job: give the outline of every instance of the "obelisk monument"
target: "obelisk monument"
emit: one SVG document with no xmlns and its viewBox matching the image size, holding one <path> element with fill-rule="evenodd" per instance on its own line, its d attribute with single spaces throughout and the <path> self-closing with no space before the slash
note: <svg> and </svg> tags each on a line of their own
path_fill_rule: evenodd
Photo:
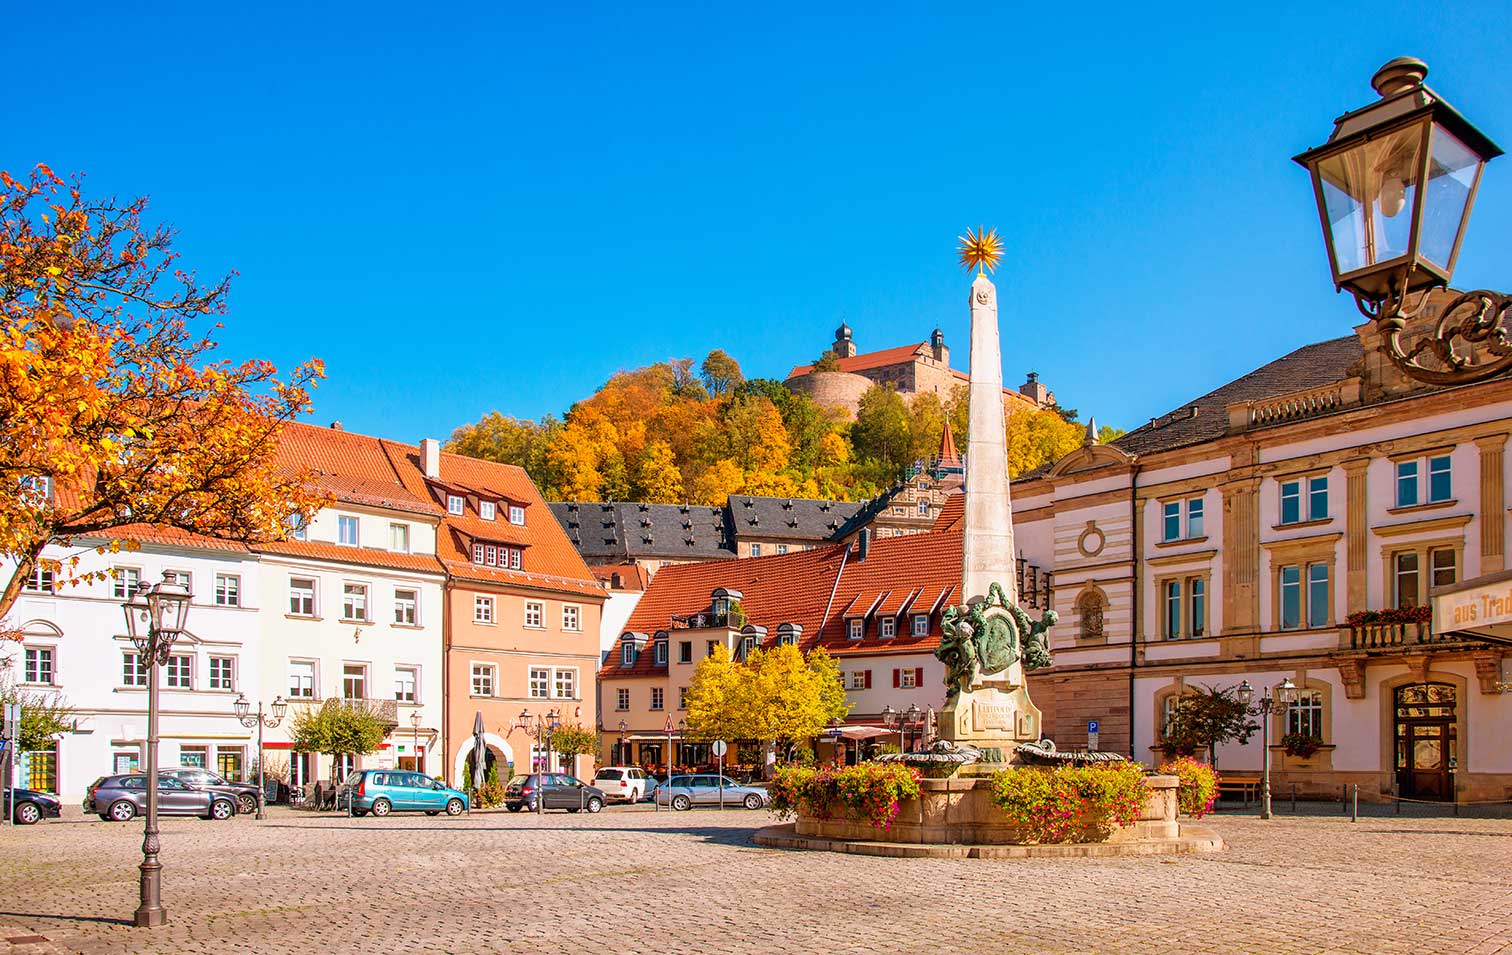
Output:
<svg viewBox="0 0 1512 955">
<path fill-rule="evenodd" d="M 1013 746 L 1040 739 L 1041 715 L 1028 696 L 1022 660 L 1026 650 L 1028 618 L 1017 607 L 1016 566 L 1006 446 L 996 286 L 984 272 L 996 263 L 999 248 L 995 231 L 963 236 L 962 261 L 979 269 L 970 289 L 971 333 L 969 392 L 969 425 L 966 459 L 961 607 L 947 614 L 947 636 L 940 652 L 951 688 L 941 721 L 941 735 L 949 741 L 982 749 L 986 764 L 1011 762 Z"/>
</svg>

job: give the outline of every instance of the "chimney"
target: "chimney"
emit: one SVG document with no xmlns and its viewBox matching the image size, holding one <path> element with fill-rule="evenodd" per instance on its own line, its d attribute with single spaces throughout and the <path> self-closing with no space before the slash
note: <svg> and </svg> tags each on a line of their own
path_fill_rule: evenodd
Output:
<svg viewBox="0 0 1512 955">
<path fill-rule="evenodd" d="M 439 443 L 436 439 L 426 438 L 420 442 L 420 457 L 423 474 L 428 479 L 439 480 L 440 450 Z"/>
<path fill-rule="evenodd" d="M 858 539 L 857 562 L 864 562 L 868 558 L 871 532 L 869 528 L 862 528 L 859 533 Z"/>
<path fill-rule="evenodd" d="M 344 430 L 341 422 L 339 420 L 335 421 L 332 421 L 330 425 L 330 429 L 336 431 L 340 431 Z"/>
</svg>

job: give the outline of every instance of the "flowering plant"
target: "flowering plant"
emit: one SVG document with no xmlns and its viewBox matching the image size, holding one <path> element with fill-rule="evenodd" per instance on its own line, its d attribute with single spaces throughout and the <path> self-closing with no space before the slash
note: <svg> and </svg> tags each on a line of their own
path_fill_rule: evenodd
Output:
<svg viewBox="0 0 1512 955">
<path fill-rule="evenodd" d="M 1163 763 L 1157 770 L 1160 774 L 1177 776 L 1179 781 L 1177 792 L 1179 810 L 1183 813 L 1198 818 L 1211 811 L 1217 797 L 1220 778 L 1214 767 L 1191 758 L 1184 757 Z"/>
<path fill-rule="evenodd" d="M 1346 626 L 1353 628 L 1374 624 L 1396 624 L 1429 622 L 1432 618 L 1431 607 L 1423 606 L 1356 611 L 1346 618 Z"/>
<path fill-rule="evenodd" d="M 993 801 L 1021 831 L 1026 840 L 1041 843 L 1067 842 L 1072 840 L 1101 841 L 1117 828 L 1131 825 L 1141 816 L 1147 797 L 1143 766 L 1126 761 L 1085 766 L 1062 766 L 1051 769 L 1020 767 L 1001 770 L 992 777 Z"/>
<path fill-rule="evenodd" d="M 1322 747 L 1322 739 L 1315 735 L 1298 733 L 1287 733 L 1282 737 L 1281 742 L 1285 752 L 1289 755 L 1305 759 L 1311 756 Z"/>
<path fill-rule="evenodd" d="M 911 767 L 894 763 L 863 763 L 855 766 L 817 769 L 801 766 L 779 767 L 768 786 L 771 811 L 783 818 L 800 813 L 822 819 L 832 818 L 838 811 L 852 818 L 866 820 L 875 828 L 887 830 L 898 817 L 901 801 L 920 796 L 920 773 Z"/>
</svg>

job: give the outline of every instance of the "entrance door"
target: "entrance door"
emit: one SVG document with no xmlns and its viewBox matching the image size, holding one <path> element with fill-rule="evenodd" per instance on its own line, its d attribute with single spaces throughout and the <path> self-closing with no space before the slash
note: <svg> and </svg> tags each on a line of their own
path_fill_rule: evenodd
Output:
<svg viewBox="0 0 1512 955">
<path fill-rule="evenodd" d="M 1404 685 L 1395 691 L 1395 765 L 1399 793 L 1403 798 L 1451 802 L 1454 798 L 1452 771 L 1458 763 L 1455 687 L 1442 683 Z"/>
</svg>

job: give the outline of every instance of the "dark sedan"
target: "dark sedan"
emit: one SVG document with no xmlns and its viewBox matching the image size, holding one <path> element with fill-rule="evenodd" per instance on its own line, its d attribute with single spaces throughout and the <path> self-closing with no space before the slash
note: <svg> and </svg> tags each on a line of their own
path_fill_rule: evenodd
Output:
<svg viewBox="0 0 1512 955">
<path fill-rule="evenodd" d="M 83 803 L 84 812 L 97 814 L 104 821 L 126 822 L 146 811 L 147 777 L 134 773 L 102 777 L 90 786 Z M 193 788 L 176 777 L 160 773 L 158 779 L 158 812 L 164 816 L 187 815 L 216 820 L 229 819 L 237 813 L 234 798 L 223 793 Z"/>
<path fill-rule="evenodd" d="M 505 804 L 509 811 L 536 810 L 538 806 L 543 809 L 562 809 L 574 813 L 585 810 L 590 813 L 598 813 L 608 801 L 604 791 L 566 774 L 547 773 L 515 776 L 506 787 Z"/>
<path fill-rule="evenodd" d="M 0 813 L 9 812 L 13 800 L 14 810 L 11 818 L 17 825 L 31 825 L 45 818 L 60 818 L 61 803 L 57 796 L 22 788 L 12 790 L 7 790 L 2 798 L 4 807 Z M 11 792 L 15 795 L 12 801 Z"/>
</svg>

